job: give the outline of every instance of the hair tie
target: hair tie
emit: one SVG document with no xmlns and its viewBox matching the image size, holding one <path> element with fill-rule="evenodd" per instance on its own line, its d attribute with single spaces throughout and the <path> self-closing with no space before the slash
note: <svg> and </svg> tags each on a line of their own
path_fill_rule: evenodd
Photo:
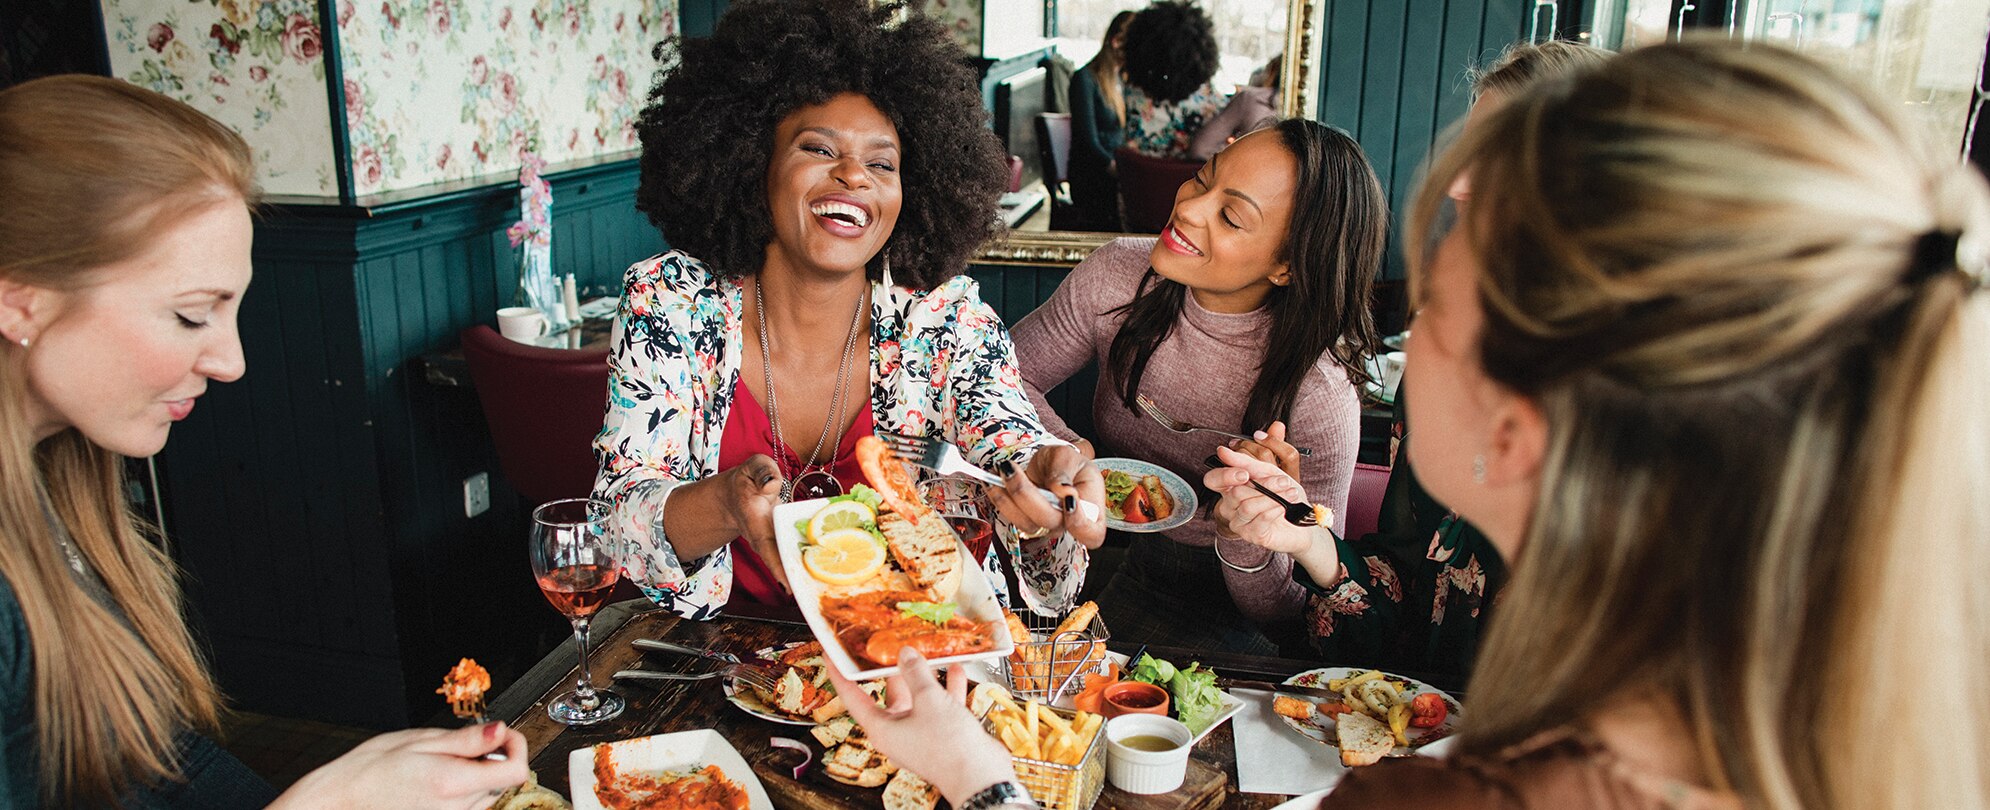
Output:
<svg viewBox="0 0 1990 810">
<path fill-rule="evenodd" d="M 1906 282 L 1916 286 L 1950 271 L 1962 272 L 1959 263 L 1958 253 L 1961 236 L 1961 231 L 1937 228 L 1924 233 L 1915 242 L 1912 253 L 1912 259 L 1906 274 Z"/>
</svg>

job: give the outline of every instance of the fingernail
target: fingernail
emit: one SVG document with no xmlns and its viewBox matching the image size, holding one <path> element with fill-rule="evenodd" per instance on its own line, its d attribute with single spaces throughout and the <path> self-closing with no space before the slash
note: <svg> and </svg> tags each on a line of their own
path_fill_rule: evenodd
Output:
<svg viewBox="0 0 1990 810">
<path fill-rule="evenodd" d="M 1077 501 L 1074 495 L 1066 495 L 1063 499 L 1063 507 L 1065 512 L 1069 513 L 1077 511 Z"/>
<path fill-rule="evenodd" d="M 492 721 L 484 726 L 482 733 L 483 738 L 488 742 L 493 742 L 501 737 L 504 726 L 503 721 Z"/>
<path fill-rule="evenodd" d="M 1253 433 L 1254 438 L 1258 440 L 1264 440 L 1268 437 L 1268 433 L 1262 430 L 1260 430 Z"/>
<path fill-rule="evenodd" d="M 1022 475 L 1022 471 L 1019 465 L 1012 459 L 1004 461 L 1004 465 L 1009 475 L 1014 476 Z"/>
<path fill-rule="evenodd" d="M 924 664 L 925 658 L 916 650 L 908 645 L 900 650 L 899 660 L 902 667 L 916 667 Z"/>
</svg>

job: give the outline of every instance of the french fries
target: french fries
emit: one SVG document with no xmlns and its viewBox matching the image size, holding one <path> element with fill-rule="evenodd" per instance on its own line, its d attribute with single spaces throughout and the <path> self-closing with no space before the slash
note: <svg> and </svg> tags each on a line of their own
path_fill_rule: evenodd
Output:
<svg viewBox="0 0 1990 810">
<path fill-rule="evenodd" d="M 1068 719 L 1052 708 L 1033 700 L 1019 706 L 1013 700 L 998 698 L 987 716 L 997 736 L 1014 756 L 1065 765 L 1077 765 L 1082 761 L 1094 737 L 1102 726 L 1102 716 L 1080 711 Z"/>
</svg>

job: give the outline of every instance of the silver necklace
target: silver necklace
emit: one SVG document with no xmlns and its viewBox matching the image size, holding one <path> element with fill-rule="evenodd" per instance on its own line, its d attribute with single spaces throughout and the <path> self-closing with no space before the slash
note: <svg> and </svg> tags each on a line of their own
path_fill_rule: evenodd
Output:
<svg viewBox="0 0 1990 810">
<path fill-rule="evenodd" d="M 766 394 L 766 412 L 774 435 L 776 463 L 783 475 L 781 498 L 782 502 L 792 502 L 798 490 L 809 498 L 834 496 L 841 493 L 841 485 L 830 472 L 817 466 L 818 459 L 828 437 L 840 420 L 849 365 L 853 357 L 863 309 L 868 300 L 868 288 L 859 297 L 854 311 L 843 354 L 839 361 L 836 380 L 828 413 L 818 440 L 801 469 L 790 475 L 786 460 L 787 446 L 782 435 L 778 410 L 778 400 L 771 370 L 771 355 L 764 301 L 763 286 L 756 275 L 755 291 L 758 334 L 763 362 L 763 383 Z M 835 459 L 832 445 L 831 462 Z"/>
</svg>

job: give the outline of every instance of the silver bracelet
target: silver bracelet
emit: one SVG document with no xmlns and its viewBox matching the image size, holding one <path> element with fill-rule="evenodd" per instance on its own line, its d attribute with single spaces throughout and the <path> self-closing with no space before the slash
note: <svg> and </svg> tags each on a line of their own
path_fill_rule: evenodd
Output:
<svg viewBox="0 0 1990 810">
<path fill-rule="evenodd" d="M 1211 546 L 1220 562 L 1225 566 L 1240 573 L 1255 573 L 1267 569 L 1278 553 L 1272 551 L 1265 561 L 1257 566 L 1248 568 L 1237 565 L 1227 560 L 1222 554 L 1220 548 L 1223 539 L 1220 535 Z"/>
</svg>

